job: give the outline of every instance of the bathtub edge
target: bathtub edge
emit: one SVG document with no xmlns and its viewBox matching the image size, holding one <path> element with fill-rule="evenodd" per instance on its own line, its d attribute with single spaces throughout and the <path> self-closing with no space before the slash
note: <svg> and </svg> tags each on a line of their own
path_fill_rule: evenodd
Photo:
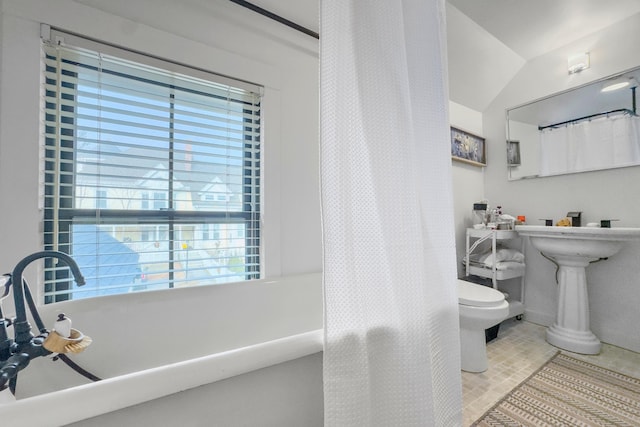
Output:
<svg viewBox="0 0 640 427">
<path fill-rule="evenodd" d="M 28 425 L 57 426 L 68 424 L 97 416 L 204 385 L 320 352 L 323 348 L 324 333 L 322 329 L 315 330 L 249 346 L 145 370 L 63 390 L 31 397 L 0 405 L 0 414 L 23 421 Z M 72 405 L 75 410 L 69 411 L 58 410 L 78 401 L 87 402 L 82 405 Z"/>
</svg>

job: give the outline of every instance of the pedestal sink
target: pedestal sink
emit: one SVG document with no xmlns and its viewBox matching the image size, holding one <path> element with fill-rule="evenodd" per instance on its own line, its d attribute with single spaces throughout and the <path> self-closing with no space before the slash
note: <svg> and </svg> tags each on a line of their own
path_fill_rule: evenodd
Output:
<svg viewBox="0 0 640 427">
<path fill-rule="evenodd" d="M 586 267 L 592 262 L 606 259 L 614 255 L 622 248 L 624 241 L 640 239 L 640 228 L 566 227 L 519 225 L 514 228 L 521 236 L 528 236 L 532 245 L 545 257 L 557 265 L 558 297 L 557 315 L 555 323 L 548 328 L 546 336 L 549 343 L 562 349 L 583 354 L 599 354 L 601 346 L 600 340 L 590 331 L 589 308 L 586 277 Z"/>
</svg>

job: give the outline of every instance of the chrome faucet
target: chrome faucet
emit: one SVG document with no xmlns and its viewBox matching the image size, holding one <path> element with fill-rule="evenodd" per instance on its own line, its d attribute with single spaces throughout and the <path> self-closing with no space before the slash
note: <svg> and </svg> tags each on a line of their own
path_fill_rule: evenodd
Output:
<svg viewBox="0 0 640 427">
<path fill-rule="evenodd" d="M 41 331 L 39 335 L 35 337 L 31 332 L 31 326 L 28 321 L 25 304 L 25 293 L 23 277 L 24 269 L 33 261 L 43 258 L 55 258 L 64 262 L 70 269 L 78 285 L 84 285 L 85 281 L 76 262 L 67 254 L 56 251 L 40 251 L 27 256 L 17 263 L 13 271 L 11 279 L 13 283 L 14 301 L 16 317 L 13 323 L 15 336 L 12 344 L 6 333 L 6 323 L 4 319 L 0 319 L 0 338 L 3 342 L 0 342 L 0 390 L 4 389 L 9 381 L 13 379 L 15 384 L 15 379 L 19 371 L 25 368 L 32 359 L 52 353 L 42 345 L 49 333 L 46 329 Z"/>
</svg>

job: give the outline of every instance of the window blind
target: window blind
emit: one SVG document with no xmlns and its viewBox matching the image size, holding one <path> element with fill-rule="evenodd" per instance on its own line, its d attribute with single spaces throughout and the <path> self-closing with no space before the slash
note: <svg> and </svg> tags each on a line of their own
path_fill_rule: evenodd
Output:
<svg viewBox="0 0 640 427">
<path fill-rule="evenodd" d="M 88 41 L 89 49 L 68 43 L 79 39 L 74 36 L 56 33 L 55 42 L 43 42 L 44 80 L 44 134 L 43 157 L 44 249 L 64 251 L 75 259 L 88 282 L 81 288 L 71 281 L 67 268 L 49 261 L 45 265 L 45 302 L 146 290 L 254 279 L 260 277 L 261 151 L 260 132 L 260 89 L 239 81 L 235 87 L 228 78 L 195 70 L 191 73 L 176 72 L 176 65 Z"/>
</svg>

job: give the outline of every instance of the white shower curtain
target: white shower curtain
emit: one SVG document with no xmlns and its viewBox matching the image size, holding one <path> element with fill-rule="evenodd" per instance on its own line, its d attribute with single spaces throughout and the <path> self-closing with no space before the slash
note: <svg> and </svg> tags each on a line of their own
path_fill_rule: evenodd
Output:
<svg viewBox="0 0 640 427">
<path fill-rule="evenodd" d="M 550 128 L 540 131 L 540 175 L 542 176 L 573 172 L 579 172 L 629 166 L 640 164 L 640 117 L 627 115 L 614 115 L 571 124 L 557 128 Z"/>
<path fill-rule="evenodd" d="M 321 177 L 325 302 L 325 341 L 324 364 L 325 420 L 326 426 L 453 426 L 461 424 L 461 384 L 450 148 L 448 117 L 444 0 L 321 0 Z"/>
</svg>

